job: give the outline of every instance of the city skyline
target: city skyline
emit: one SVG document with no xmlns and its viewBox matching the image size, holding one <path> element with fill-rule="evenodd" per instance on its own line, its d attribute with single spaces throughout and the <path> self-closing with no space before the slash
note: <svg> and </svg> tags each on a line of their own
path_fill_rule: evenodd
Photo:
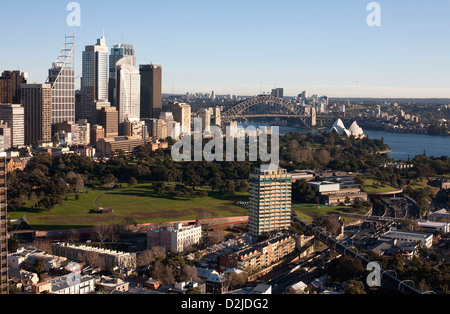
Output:
<svg viewBox="0 0 450 314">
<path fill-rule="evenodd" d="M 450 63 L 446 60 L 450 47 L 450 41 L 445 40 L 450 23 L 446 17 L 450 4 L 442 1 L 433 1 L 427 5 L 419 1 L 398 1 L 394 3 L 379 1 L 381 8 L 381 27 L 370 27 L 367 23 L 367 6 L 370 1 L 350 1 L 339 3 L 324 0 L 313 4 L 302 1 L 283 1 L 275 3 L 249 0 L 243 2 L 173 1 L 169 3 L 132 1 L 118 10 L 113 1 L 106 6 L 103 2 L 78 1 L 81 8 L 81 26 L 69 28 L 66 24 L 68 2 L 47 0 L 34 3 L 28 0 L 26 5 L 12 2 L 4 4 L 4 14 L 22 12 L 21 25 L 1 35 L 3 40 L 15 48 L 13 56 L 7 51 L 0 52 L 1 69 L 20 70 L 30 74 L 29 82 L 44 83 L 48 71 L 63 43 L 64 33 L 76 33 L 76 85 L 80 85 L 82 50 L 105 32 L 107 47 L 122 43 L 134 45 L 138 64 L 161 64 L 163 68 L 163 93 L 209 92 L 213 90 L 218 94 L 254 95 L 271 90 L 274 86 L 284 88 L 286 96 L 295 96 L 303 90 L 332 97 L 363 97 L 450 98 L 450 81 L 445 75 L 450 69 Z M 128 23 L 116 22 L 128 18 Z M 33 45 L 33 52 L 28 48 Z"/>
</svg>

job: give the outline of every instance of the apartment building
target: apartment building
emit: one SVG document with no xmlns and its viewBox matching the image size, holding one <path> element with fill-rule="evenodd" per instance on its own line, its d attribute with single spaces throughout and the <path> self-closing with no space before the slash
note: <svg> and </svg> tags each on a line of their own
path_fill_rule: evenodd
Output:
<svg viewBox="0 0 450 314">
<path fill-rule="evenodd" d="M 199 225 L 188 226 L 184 227 L 181 223 L 177 223 L 172 227 L 161 229 L 150 229 L 147 234 L 148 238 L 148 247 L 150 248 L 156 246 L 162 247 L 169 251 L 182 252 L 188 247 L 195 244 L 199 243 L 201 239 L 202 235 L 202 227 Z"/>
<path fill-rule="evenodd" d="M 108 269 L 113 269 L 114 267 L 131 268 L 136 268 L 136 254 L 120 252 L 116 251 L 92 247 L 86 246 L 77 246 L 64 243 L 57 243 L 52 245 L 52 253 L 58 256 L 62 256 L 72 260 L 78 260 L 80 254 L 85 254 L 90 252 L 97 253 L 104 263 L 104 266 Z"/>
<path fill-rule="evenodd" d="M 80 295 L 89 294 L 95 292 L 95 278 L 90 276 L 80 276 L 77 280 L 73 281 L 71 277 L 73 274 L 68 275 L 59 277 L 47 280 L 36 284 L 32 286 L 32 294 L 48 294 L 71 295 Z"/>
<path fill-rule="evenodd" d="M 257 237 L 264 233 L 278 232 L 287 229 L 291 226 L 291 211 L 292 199 L 291 195 L 292 189 L 292 175 L 284 169 L 271 170 L 268 166 L 264 165 L 250 175 L 250 186 L 249 227 L 249 231 L 252 236 Z"/>
<path fill-rule="evenodd" d="M 293 236 L 286 234 L 281 234 L 258 244 L 254 246 L 248 247 L 228 255 L 223 255 L 219 257 L 219 261 L 220 269 L 222 270 L 230 268 L 237 268 L 243 270 L 254 270 L 268 267 L 279 261 L 286 256 L 294 252 L 296 248 L 296 240 Z"/>
</svg>

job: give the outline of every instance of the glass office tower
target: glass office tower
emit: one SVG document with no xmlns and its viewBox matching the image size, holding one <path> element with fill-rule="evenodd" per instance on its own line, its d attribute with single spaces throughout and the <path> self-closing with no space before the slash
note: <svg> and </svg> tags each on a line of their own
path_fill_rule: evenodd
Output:
<svg viewBox="0 0 450 314">
<path fill-rule="evenodd" d="M 52 114 L 51 123 L 54 129 L 58 123 L 75 120 L 75 60 L 75 36 L 69 36 L 65 35 L 65 43 L 58 58 L 49 71 L 49 75 L 46 83 L 51 85 L 51 94 Z"/>
<path fill-rule="evenodd" d="M 162 67 L 159 65 L 147 64 L 149 65 L 140 65 L 141 83 L 141 119 L 155 118 L 159 118 L 162 111 Z"/>
<path fill-rule="evenodd" d="M 116 95 L 115 96 L 116 88 L 116 63 L 120 60 L 126 56 L 131 56 L 132 65 L 136 67 L 136 58 L 134 49 L 133 45 L 121 44 L 116 44 L 111 49 L 109 57 L 109 75 L 108 98 L 112 106 L 117 106 Z"/>
<path fill-rule="evenodd" d="M 134 65 L 132 56 L 126 56 L 116 63 L 116 85 L 117 105 L 117 109 L 119 113 L 119 124 L 123 123 L 127 119 L 140 119 L 140 85 L 141 79 L 139 71 Z"/>
<path fill-rule="evenodd" d="M 103 107 L 108 101 L 108 78 L 109 74 L 108 59 L 108 46 L 107 48 L 105 37 L 103 36 L 97 40 L 97 44 L 95 45 L 86 46 L 82 56 L 81 100 L 80 117 L 82 119 L 86 119 L 93 124 L 97 123 L 97 112 L 98 106 Z"/>
</svg>

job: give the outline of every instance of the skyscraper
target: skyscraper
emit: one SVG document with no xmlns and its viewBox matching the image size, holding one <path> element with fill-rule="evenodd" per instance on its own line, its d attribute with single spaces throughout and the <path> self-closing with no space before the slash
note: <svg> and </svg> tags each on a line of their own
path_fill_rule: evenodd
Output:
<svg viewBox="0 0 450 314">
<path fill-rule="evenodd" d="M 166 123 L 167 127 L 167 137 L 175 137 L 176 139 L 176 131 L 174 135 L 174 127 L 176 123 L 175 123 L 173 115 L 171 112 L 161 112 L 159 119 L 164 121 Z"/>
<path fill-rule="evenodd" d="M 83 59 L 81 85 L 81 104 L 80 117 L 83 119 L 87 119 L 95 125 L 97 116 L 97 104 L 101 105 L 108 102 L 108 74 L 109 70 L 108 65 L 108 46 L 107 48 L 105 37 L 103 36 L 97 40 L 97 44 L 95 45 L 86 46 L 82 57 Z"/>
<path fill-rule="evenodd" d="M 140 65 L 139 69 L 141 76 L 141 119 L 150 118 L 158 118 L 162 110 L 162 67 L 158 65 L 148 64 L 150 65 Z"/>
<path fill-rule="evenodd" d="M 2 152 L 11 148 L 11 129 L 7 123 L 3 121 L 0 121 L 0 152 Z"/>
<path fill-rule="evenodd" d="M 182 134 L 187 135 L 191 135 L 191 106 L 187 104 L 176 102 L 172 104 L 172 111 L 174 119 L 176 122 L 180 122 L 181 132 Z"/>
<path fill-rule="evenodd" d="M 24 146 L 25 142 L 24 138 L 25 134 L 24 114 L 24 107 L 19 104 L 0 104 L 0 119 L 7 123 L 9 128 L 11 128 L 11 140 L 10 147 L 17 147 Z"/>
<path fill-rule="evenodd" d="M 9 294 L 8 273 L 8 262 L 7 257 L 8 251 L 7 238 L 7 206 L 6 173 L 6 153 L 0 153 L 0 294 Z"/>
<path fill-rule="evenodd" d="M 52 104 L 51 106 L 52 96 L 51 84 L 23 84 L 21 87 L 21 99 L 24 110 L 25 132 L 25 145 L 35 145 L 41 142 L 46 142 L 51 141 Z"/>
<path fill-rule="evenodd" d="M 206 109 L 204 109 L 200 111 L 199 116 L 202 120 L 202 124 L 203 132 L 207 133 L 208 132 L 210 131 L 211 123 L 211 114 L 210 110 Z"/>
<path fill-rule="evenodd" d="M 126 56 L 116 63 L 116 85 L 117 105 L 117 109 L 119 113 L 119 124 L 123 123 L 127 119 L 140 118 L 140 84 L 141 80 L 140 73 L 133 64 L 134 58 L 130 56 Z"/>
<path fill-rule="evenodd" d="M 106 138 L 117 137 L 119 134 L 119 121 L 118 117 L 119 117 L 117 109 L 114 107 L 103 107 L 98 113 L 98 124 L 102 126 L 104 130 L 104 135 Z"/>
<path fill-rule="evenodd" d="M 167 122 L 161 119 L 155 119 L 154 118 L 150 119 L 144 120 L 148 128 L 149 134 L 153 139 L 154 142 L 161 140 L 164 140 L 172 134 L 168 134 L 167 126 Z"/>
<path fill-rule="evenodd" d="M 284 98 L 284 89 L 282 88 L 276 88 L 272 90 L 271 96 L 274 97 L 280 98 Z"/>
<path fill-rule="evenodd" d="M 132 45 L 120 44 L 116 44 L 111 50 L 109 58 L 109 74 L 108 95 L 108 99 L 112 106 L 117 106 L 116 95 L 116 64 L 118 61 L 126 56 L 132 56 L 132 63 L 136 68 L 136 58 L 134 49 Z"/>
<path fill-rule="evenodd" d="M 20 88 L 21 84 L 27 84 L 28 74 L 23 72 L 17 71 L 4 71 L 0 79 L 0 103 L 15 104 L 20 104 Z"/>
<path fill-rule="evenodd" d="M 56 128 L 56 124 L 67 121 L 75 121 L 75 61 L 75 36 L 69 36 L 65 35 L 65 43 L 57 59 L 49 71 L 49 75 L 46 84 L 51 84 L 51 125 Z"/>
<path fill-rule="evenodd" d="M 291 224 L 291 201 L 292 177 L 285 169 L 271 170 L 268 165 L 263 165 L 250 175 L 250 196 L 249 219 L 249 231 L 252 236 L 257 237 L 264 233 L 278 232 L 289 228 Z"/>
<path fill-rule="evenodd" d="M 220 107 L 216 107 L 215 109 L 214 107 L 214 125 L 221 126 L 222 124 L 221 111 Z"/>
</svg>

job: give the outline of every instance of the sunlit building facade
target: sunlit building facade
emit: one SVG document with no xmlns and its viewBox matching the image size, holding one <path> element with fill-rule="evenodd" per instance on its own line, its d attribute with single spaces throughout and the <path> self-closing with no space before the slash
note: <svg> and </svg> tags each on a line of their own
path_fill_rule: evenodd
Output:
<svg viewBox="0 0 450 314">
<path fill-rule="evenodd" d="M 278 232 L 287 229 L 291 226 L 291 208 L 292 202 L 291 198 L 292 182 L 292 175 L 288 173 L 286 169 L 280 169 L 274 170 L 263 164 L 263 166 L 250 175 L 250 196 L 249 219 L 249 231 L 252 236 L 257 237 L 264 233 L 269 233 Z"/>
<path fill-rule="evenodd" d="M 56 127 L 56 124 L 68 121 L 75 121 L 75 61 L 75 36 L 66 36 L 64 45 L 57 60 L 53 63 L 52 67 L 49 71 L 49 75 L 46 83 L 51 85 L 51 120 L 52 126 Z"/>
</svg>

